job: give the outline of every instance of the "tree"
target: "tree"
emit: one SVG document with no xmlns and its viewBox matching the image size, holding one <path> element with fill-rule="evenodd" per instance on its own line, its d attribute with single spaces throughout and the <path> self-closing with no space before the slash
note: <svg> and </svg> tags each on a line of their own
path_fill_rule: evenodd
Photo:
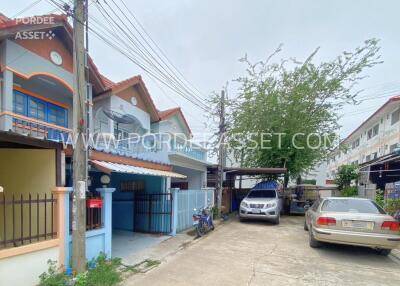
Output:
<svg viewBox="0 0 400 286">
<path fill-rule="evenodd" d="M 338 188 L 338 190 L 342 191 L 349 188 L 350 187 L 353 180 L 357 180 L 359 176 L 358 169 L 357 171 L 357 166 L 353 164 L 349 165 L 342 165 L 338 168 L 335 180 L 335 182 Z"/>
<path fill-rule="evenodd" d="M 314 64 L 317 48 L 304 62 L 300 62 L 295 59 L 283 60 L 278 63 L 270 63 L 271 59 L 281 51 L 281 46 L 265 61 L 260 61 L 253 65 L 246 56 L 240 61 L 247 65 L 247 75 L 236 80 L 239 85 L 238 96 L 227 102 L 227 146 L 237 159 L 241 158 L 244 166 L 253 167 L 287 167 L 288 173 L 285 178 L 285 186 L 290 178 L 295 178 L 311 168 L 319 161 L 326 157 L 336 144 L 334 140 L 339 118 L 338 112 L 344 105 L 349 103 L 354 104 L 358 102 L 356 98 L 360 91 L 354 91 L 357 84 L 364 76 L 363 72 L 368 68 L 380 63 L 378 53 L 379 49 L 377 40 L 371 39 L 364 42 L 364 46 L 356 48 L 353 52 L 344 52 L 332 61 Z"/>
</svg>

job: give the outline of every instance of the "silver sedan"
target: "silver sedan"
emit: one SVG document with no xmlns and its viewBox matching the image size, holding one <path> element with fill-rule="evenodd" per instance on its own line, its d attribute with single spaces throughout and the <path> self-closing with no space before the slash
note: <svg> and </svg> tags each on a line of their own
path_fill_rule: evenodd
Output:
<svg viewBox="0 0 400 286">
<path fill-rule="evenodd" d="M 400 246 L 400 237 L 399 222 L 389 215 L 374 202 L 368 199 L 336 197 L 318 199 L 306 212 L 305 217 L 304 229 L 309 231 L 309 245 L 314 248 L 321 246 L 321 242 L 325 242 L 350 245 L 364 246 L 377 249 L 383 255 L 388 255 L 392 249 Z"/>
</svg>

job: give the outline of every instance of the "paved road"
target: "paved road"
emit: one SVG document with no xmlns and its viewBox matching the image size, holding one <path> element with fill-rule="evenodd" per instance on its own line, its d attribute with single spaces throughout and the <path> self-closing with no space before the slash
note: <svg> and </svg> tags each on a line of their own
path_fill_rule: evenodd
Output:
<svg viewBox="0 0 400 286">
<path fill-rule="evenodd" d="M 392 258 L 377 255 L 373 250 L 355 247 L 328 245 L 320 249 L 311 249 L 308 245 L 308 233 L 303 230 L 303 217 L 284 217 L 279 226 L 261 222 L 252 222 L 240 223 L 235 219 L 217 229 L 206 237 L 198 240 L 185 249 L 170 257 L 159 266 L 145 274 L 134 275 L 124 285 L 239 285 L 370 285 L 400 285 L 400 264 Z"/>
</svg>

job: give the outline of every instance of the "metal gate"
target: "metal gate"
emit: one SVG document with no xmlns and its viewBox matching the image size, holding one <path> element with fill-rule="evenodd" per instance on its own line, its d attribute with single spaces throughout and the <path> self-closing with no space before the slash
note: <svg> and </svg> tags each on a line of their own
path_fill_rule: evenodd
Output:
<svg viewBox="0 0 400 286">
<path fill-rule="evenodd" d="M 134 204 L 134 231 L 138 232 L 153 233 L 170 233 L 172 230 L 172 194 L 168 193 L 157 193 L 151 194 L 139 193 L 135 193 Z"/>
</svg>

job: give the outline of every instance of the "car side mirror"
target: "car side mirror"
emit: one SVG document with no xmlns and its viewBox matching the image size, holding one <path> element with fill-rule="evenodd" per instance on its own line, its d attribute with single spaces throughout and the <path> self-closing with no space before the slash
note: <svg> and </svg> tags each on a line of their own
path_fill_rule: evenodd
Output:
<svg viewBox="0 0 400 286">
<path fill-rule="evenodd" d="M 309 210 L 310 206 L 309 205 L 305 205 L 304 207 L 305 211 Z"/>
</svg>

